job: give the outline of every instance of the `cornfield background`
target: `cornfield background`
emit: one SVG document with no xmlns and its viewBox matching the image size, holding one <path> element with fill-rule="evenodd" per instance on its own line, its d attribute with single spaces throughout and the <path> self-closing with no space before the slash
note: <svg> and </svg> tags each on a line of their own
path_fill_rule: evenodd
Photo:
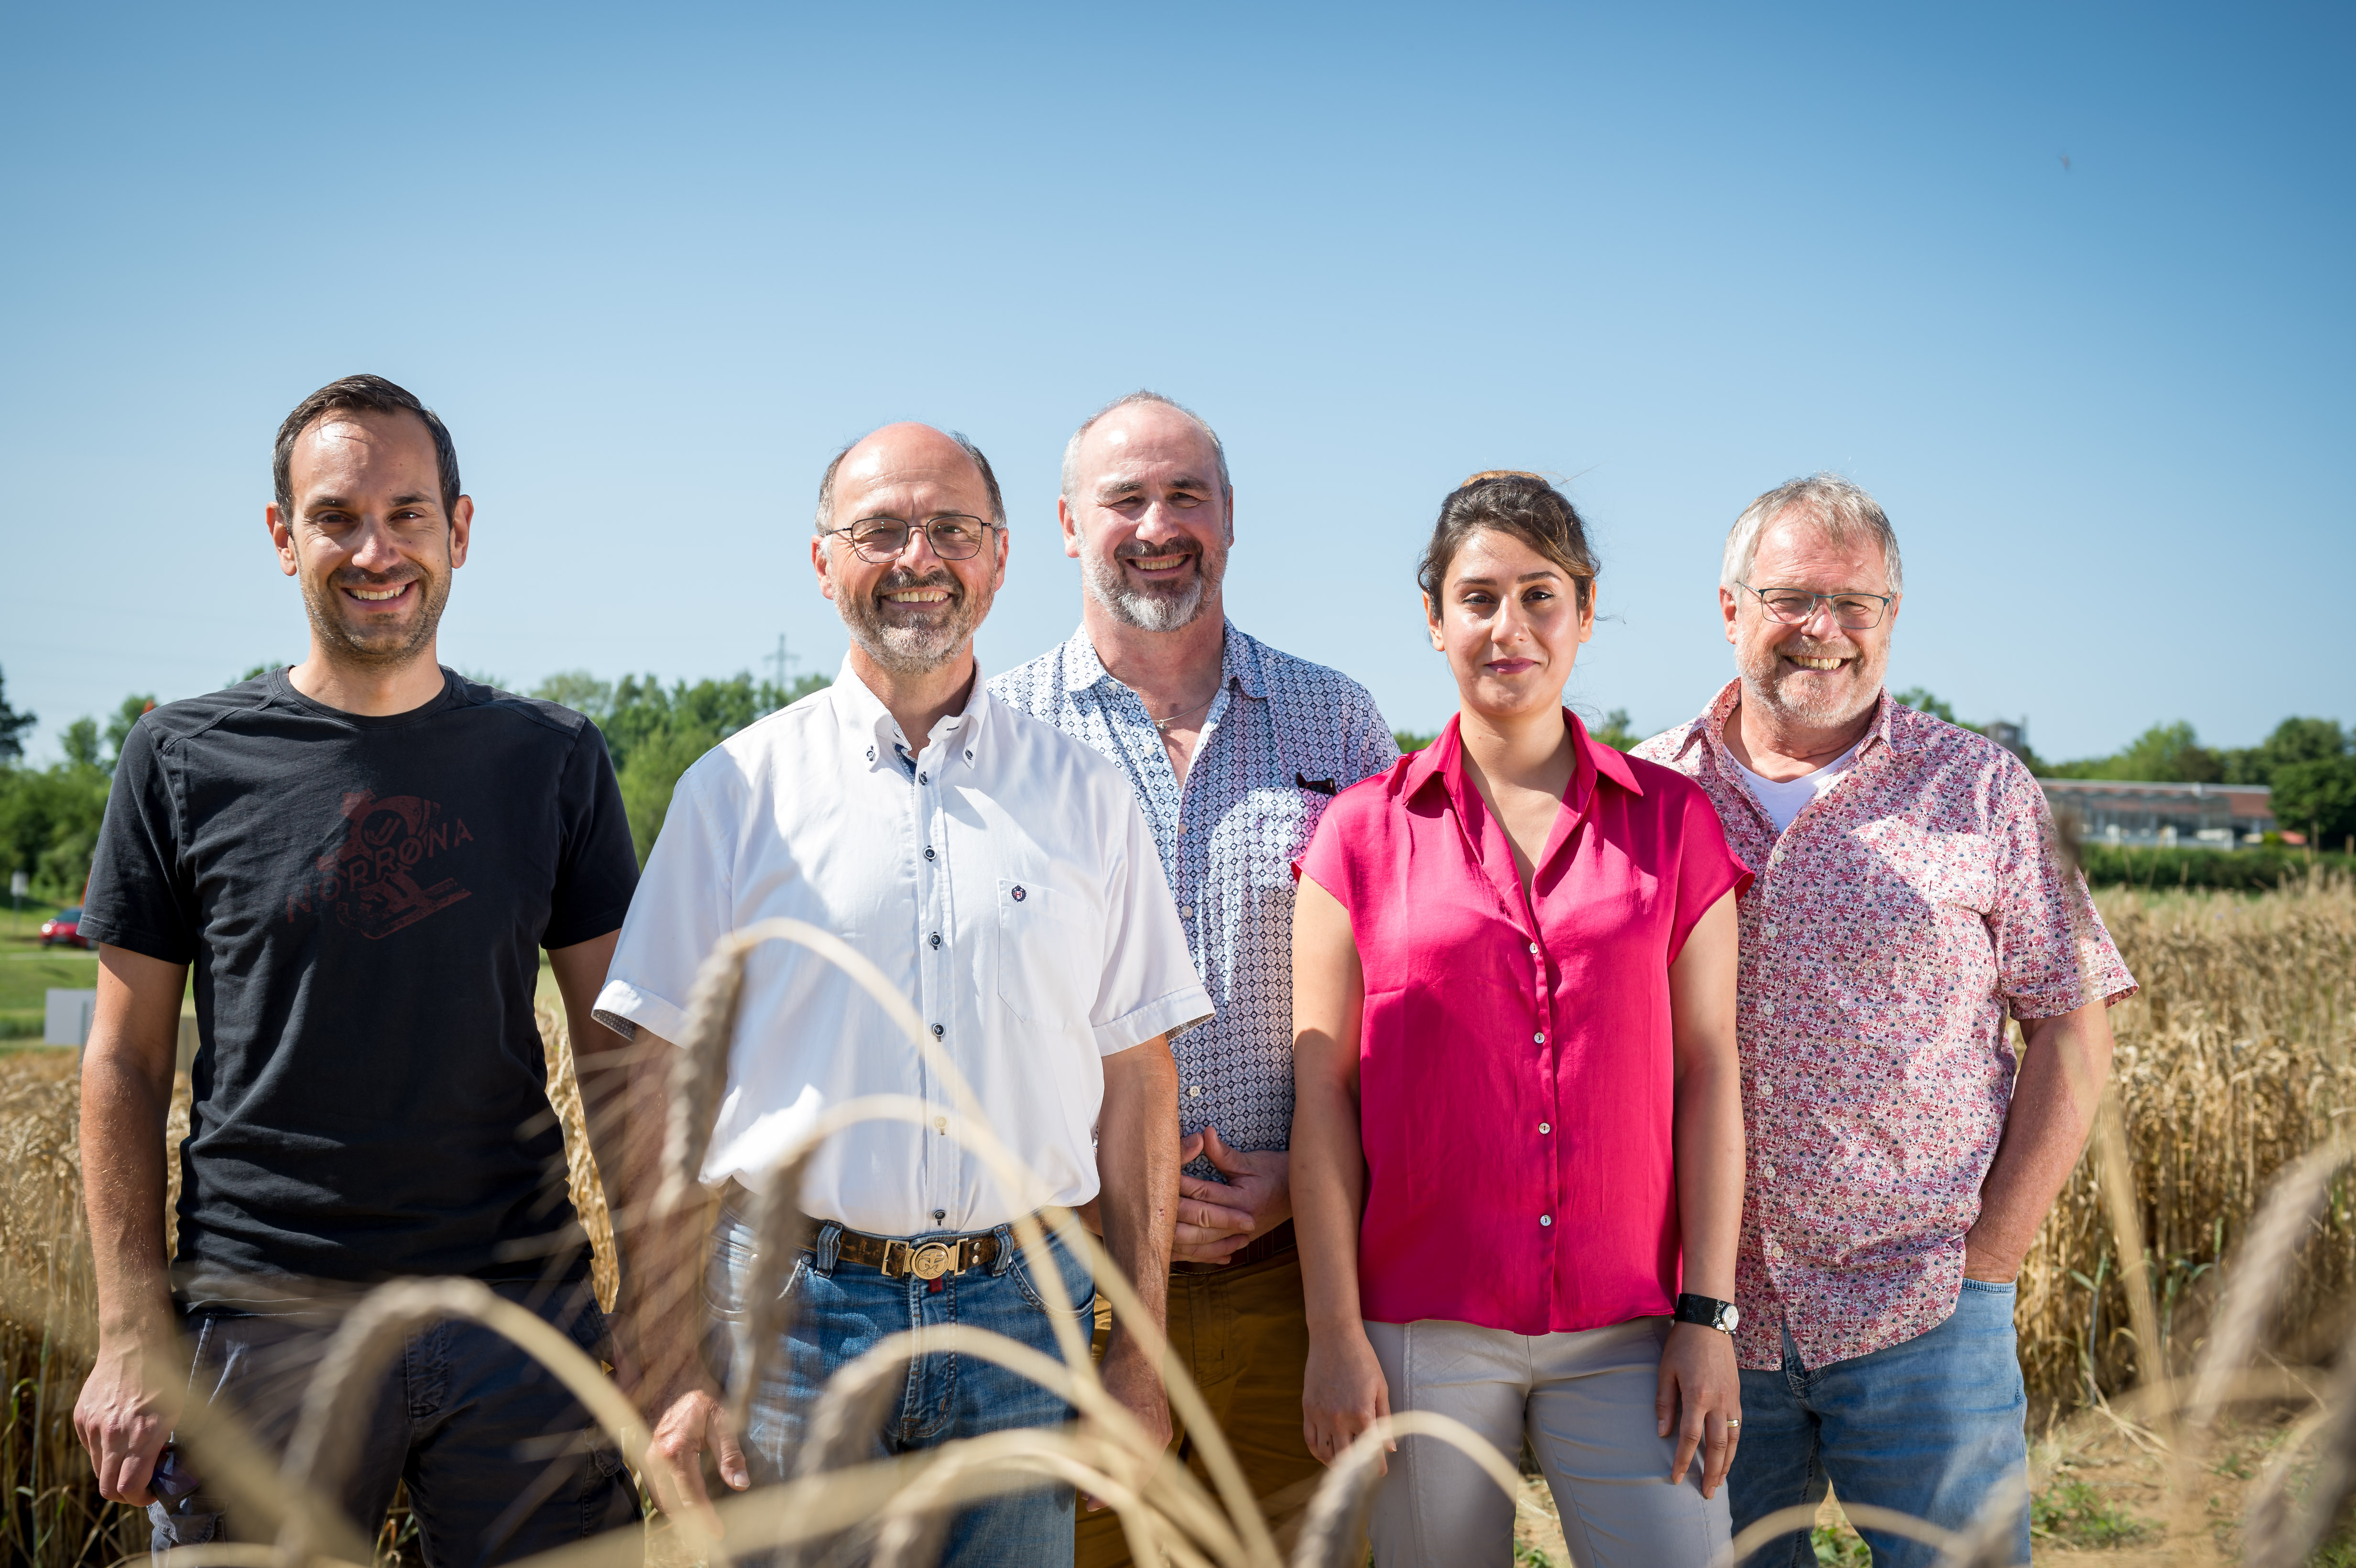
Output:
<svg viewBox="0 0 2356 1568">
<path fill-rule="evenodd" d="M 2187 1370 L 2201 1348 L 2229 1256 L 2280 1168 L 2337 1133 L 2356 1104 L 2356 886 L 2344 878 L 2318 877 L 2265 895 L 2106 893 L 2102 909 L 2144 991 L 2113 1015 L 2121 1044 L 2115 1073 L 2147 1250 L 2140 1263 L 2158 1301 L 2158 1346 L 2148 1351 L 2133 1330 L 2127 1276 L 2090 1158 L 2083 1160 L 2027 1263 L 2019 1313 L 2023 1359 L 2040 1420 L 2094 1403 L 2161 1372 Z M 50 1566 L 111 1563 L 145 1549 L 145 1516 L 102 1503 L 71 1427 L 71 1405 L 87 1370 L 93 1307 L 75 1136 L 78 1098 L 70 1053 L 28 1051 L 0 1061 L 0 1360 L 10 1395 L 0 1452 L 8 1488 L 4 1541 L 11 1562 Z M 2349 1286 L 2356 1275 L 2356 1219 L 2346 1174 L 2338 1179 L 2295 1265 L 2276 1279 L 2267 1351 L 2290 1367 L 2324 1360 L 2347 1328 Z M 597 1292 L 610 1303 L 613 1287 L 611 1227 L 587 1157 L 582 1111 L 561 1021 L 544 1011 L 552 1098 L 565 1130 L 574 1196 L 597 1250 Z M 186 1131 L 186 1082 L 174 1101 L 172 1138 Z"/>
</svg>

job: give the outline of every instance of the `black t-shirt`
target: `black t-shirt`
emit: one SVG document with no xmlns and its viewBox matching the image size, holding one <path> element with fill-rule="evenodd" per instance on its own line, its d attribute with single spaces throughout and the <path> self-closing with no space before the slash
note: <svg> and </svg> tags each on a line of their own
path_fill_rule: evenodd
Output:
<svg viewBox="0 0 2356 1568">
<path fill-rule="evenodd" d="M 617 929 L 636 884 L 636 862 L 614 772 L 598 729 L 575 712 L 445 675 L 443 693 L 420 709 L 387 718 L 346 714 L 303 698 L 282 669 L 212 695 L 161 707 L 142 719 L 123 749 L 96 854 L 81 930 L 98 942 L 194 967 L 199 1031 L 189 1136 L 183 1147 L 176 1289 L 187 1305 L 254 1306 L 297 1294 L 286 1275 L 342 1283 L 433 1274 L 506 1280 L 579 1278 L 586 1271 L 533 1012 L 539 947 L 561 948 Z"/>
</svg>

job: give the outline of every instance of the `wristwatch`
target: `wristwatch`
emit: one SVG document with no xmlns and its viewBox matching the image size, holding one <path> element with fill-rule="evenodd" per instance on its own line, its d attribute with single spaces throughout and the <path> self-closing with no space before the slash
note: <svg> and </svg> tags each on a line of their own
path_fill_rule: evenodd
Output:
<svg viewBox="0 0 2356 1568">
<path fill-rule="evenodd" d="M 1676 1299 L 1673 1321 L 1715 1328 L 1730 1334 L 1734 1332 L 1740 1321 L 1739 1308 L 1734 1303 L 1691 1293 L 1681 1293 Z"/>
</svg>

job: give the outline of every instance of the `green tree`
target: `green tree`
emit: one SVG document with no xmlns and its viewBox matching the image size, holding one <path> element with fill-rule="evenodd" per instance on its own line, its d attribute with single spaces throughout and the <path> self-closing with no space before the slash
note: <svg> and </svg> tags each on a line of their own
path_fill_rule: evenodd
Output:
<svg viewBox="0 0 2356 1568">
<path fill-rule="evenodd" d="M 2044 771 L 2051 776 L 2075 778 L 2169 783 L 2225 783 L 2226 766 L 2218 753 L 2200 745 L 2192 724 L 2180 720 L 2173 724 L 2155 724 L 2120 751 L 2107 757 L 2086 759 L 2057 764 Z"/>
<path fill-rule="evenodd" d="M 574 671 L 550 677 L 539 693 L 549 700 L 562 700 L 551 692 L 559 689 L 602 706 L 603 713 L 580 709 L 599 724 L 614 760 L 637 850 L 642 865 L 659 832 L 672 792 L 686 769 L 712 746 L 762 717 L 828 686 L 828 677 L 810 674 L 784 688 L 744 673 L 725 679 L 680 680 L 667 689 L 655 676 L 626 676 L 608 688 L 585 672 Z"/>
<path fill-rule="evenodd" d="M 1438 737 L 1438 732 L 1419 732 L 1403 730 L 1394 731 L 1394 740 L 1402 753 L 1412 753 L 1432 743 Z"/>
<path fill-rule="evenodd" d="M 69 765 L 94 769 L 100 768 L 101 736 L 96 720 L 85 716 L 70 723 L 60 736 L 60 745 Z"/>
<path fill-rule="evenodd" d="M 1629 712 L 1623 709 L 1615 709 L 1609 711 L 1601 724 L 1590 726 L 1589 732 L 1596 740 L 1623 752 L 1630 751 L 1646 738 L 1632 730 Z"/>
<path fill-rule="evenodd" d="M 2282 720 L 2265 741 L 2254 747 L 2222 752 L 2227 783 L 2270 784 L 2278 770 L 2293 764 L 2330 760 L 2351 755 L 2351 738 L 2338 720 L 2292 716 Z"/>
<path fill-rule="evenodd" d="M 155 697 L 151 693 L 127 696 L 108 721 L 104 731 L 105 752 L 104 767 L 111 773 L 119 760 L 132 731 L 143 716 L 156 706 Z"/>
<path fill-rule="evenodd" d="M 2272 807 L 2276 823 L 2284 829 L 2307 833 L 2310 843 L 2321 848 L 2340 848 L 2356 830 L 2356 757 L 2340 755 L 2290 763 L 2275 769 L 2272 780 Z"/>
<path fill-rule="evenodd" d="M 535 698 L 558 704 L 579 712 L 602 725 L 612 712 L 615 688 L 612 682 L 598 679 L 586 670 L 561 671 L 543 679 L 530 694 Z"/>
<path fill-rule="evenodd" d="M 37 722 L 37 716 L 29 711 L 20 712 L 10 708 L 5 698 L 5 677 L 0 675 L 0 765 L 21 759 L 23 752 L 22 734 Z"/>
<path fill-rule="evenodd" d="M 1897 701 L 1918 711 L 1928 714 L 1962 728 L 1976 728 L 1966 724 L 1957 718 L 1951 705 L 1923 688 L 1917 686 L 1894 695 Z"/>
</svg>

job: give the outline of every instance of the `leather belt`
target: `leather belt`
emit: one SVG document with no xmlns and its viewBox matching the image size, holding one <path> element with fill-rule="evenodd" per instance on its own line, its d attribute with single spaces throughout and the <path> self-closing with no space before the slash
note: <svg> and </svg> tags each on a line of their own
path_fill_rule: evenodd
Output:
<svg viewBox="0 0 2356 1568">
<path fill-rule="evenodd" d="M 838 1261 L 877 1268 L 885 1277 L 913 1276 L 928 1281 L 993 1264 L 999 1256 L 998 1238 L 991 1232 L 914 1241 L 875 1236 L 841 1228 L 837 1254 Z M 742 1217 L 757 1211 L 756 1196 L 733 1178 L 725 1185 L 723 1202 Z M 804 1216 L 814 1238 L 800 1250 L 815 1255 L 815 1234 L 828 1222 Z"/>
<path fill-rule="evenodd" d="M 1265 1261 L 1293 1250 L 1298 1244 L 1292 1221 L 1288 1221 L 1255 1238 L 1224 1263 L 1216 1264 L 1181 1260 L 1173 1264 L 1173 1272 L 1189 1274 L 1230 1272 L 1235 1268 Z"/>
<path fill-rule="evenodd" d="M 995 1264 L 1001 1248 L 997 1235 L 991 1233 L 913 1242 L 869 1235 L 846 1230 L 840 1233 L 838 1261 L 878 1268 L 887 1279 L 913 1275 L 926 1282 Z"/>
</svg>

